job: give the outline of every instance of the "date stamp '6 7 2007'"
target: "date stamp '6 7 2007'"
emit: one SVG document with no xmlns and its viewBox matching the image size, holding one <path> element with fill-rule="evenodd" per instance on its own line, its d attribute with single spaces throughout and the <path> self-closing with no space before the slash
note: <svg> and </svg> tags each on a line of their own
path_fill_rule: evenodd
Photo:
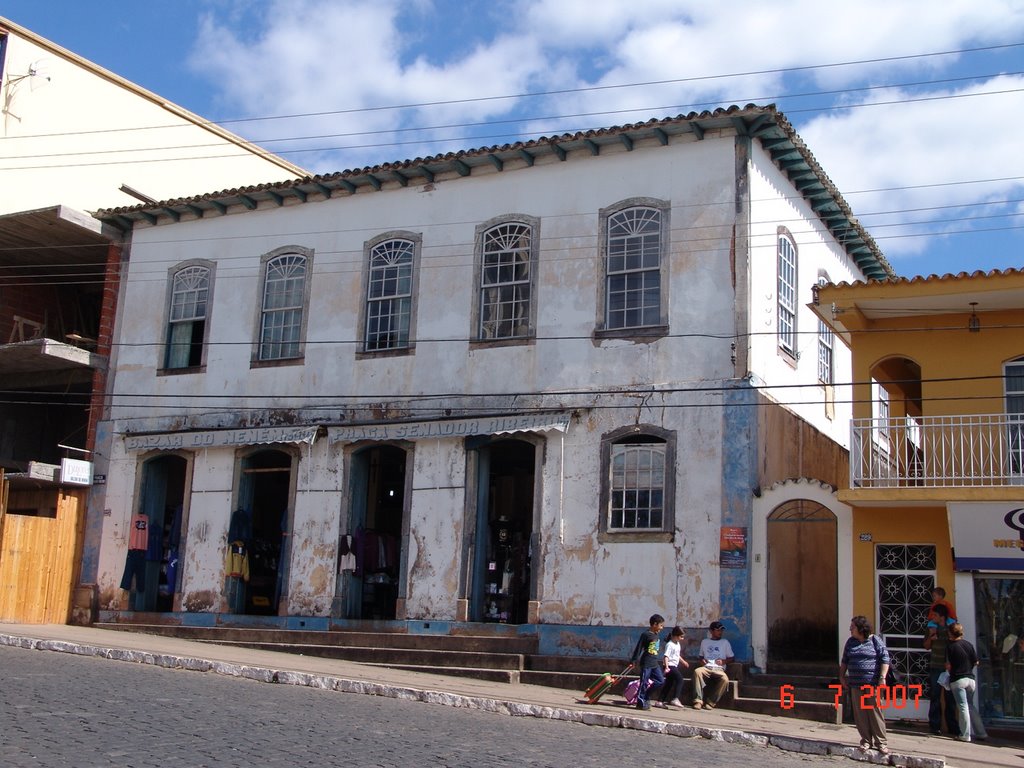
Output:
<svg viewBox="0 0 1024 768">
<path fill-rule="evenodd" d="M 919 684 L 889 686 L 885 685 L 875 686 L 867 685 L 850 688 L 855 704 L 861 709 L 903 709 L 910 705 L 917 705 L 923 693 L 923 687 Z M 789 710 L 795 706 L 795 687 L 789 684 L 780 685 L 780 708 Z M 834 705 L 837 710 L 841 707 L 843 685 L 832 683 L 828 687 L 835 692 Z"/>
</svg>

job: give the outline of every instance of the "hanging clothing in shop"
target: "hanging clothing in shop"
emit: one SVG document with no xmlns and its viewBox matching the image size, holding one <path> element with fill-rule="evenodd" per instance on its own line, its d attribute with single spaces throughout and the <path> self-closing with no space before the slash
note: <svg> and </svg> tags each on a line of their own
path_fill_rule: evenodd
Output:
<svg viewBox="0 0 1024 768">
<path fill-rule="evenodd" d="M 240 507 L 233 512 L 230 521 L 228 535 L 228 541 L 240 541 L 247 544 L 252 539 L 252 525 L 250 515 L 248 511 Z"/>
<path fill-rule="evenodd" d="M 239 614 L 244 613 L 246 604 L 246 584 L 250 577 L 249 564 L 249 555 L 247 545 L 241 540 L 229 541 L 226 560 L 226 596 L 229 612 Z"/>
<path fill-rule="evenodd" d="M 165 571 L 166 579 L 166 590 L 168 595 L 174 595 L 176 588 L 176 575 L 178 564 L 178 554 L 176 549 L 172 548 L 169 552 L 168 559 Z"/>
<path fill-rule="evenodd" d="M 353 535 L 341 535 L 339 543 L 339 564 L 338 569 L 339 573 L 346 571 L 355 571 L 357 567 L 357 563 L 355 554 L 353 550 Z"/>
<path fill-rule="evenodd" d="M 238 578 L 248 582 L 250 574 L 248 549 L 243 541 L 236 540 L 229 543 L 226 561 L 226 572 L 228 577 Z"/>
<path fill-rule="evenodd" d="M 145 590 L 146 582 L 146 554 L 148 547 L 148 538 L 149 519 L 147 515 L 140 512 L 132 516 L 129 526 L 129 546 L 126 558 L 125 567 L 121 582 L 121 590 L 131 590 L 133 579 L 136 591 L 141 592 Z"/>
<path fill-rule="evenodd" d="M 398 541 L 396 537 L 389 534 L 379 532 L 375 530 L 358 528 L 355 535 L 356 575 L 370 574 L 384 571 L 397 572 L 398 562 Z"/>
</svg>

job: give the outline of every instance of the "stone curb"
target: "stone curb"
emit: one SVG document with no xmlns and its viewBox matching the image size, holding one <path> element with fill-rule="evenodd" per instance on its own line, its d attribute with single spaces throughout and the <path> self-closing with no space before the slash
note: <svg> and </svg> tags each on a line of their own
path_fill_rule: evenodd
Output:
<svg viewBox="0 0 1024 768">
<path fill-rule="evenodd" d="M 0 634 L 0 645 L 34 650 L 51 651 L 159 666 L 164 668 L 213 673 L 244 678 L 260 682 L 302 686 L 354 694 L 369 695 L 479 710 L 516 717 L 531 717 L 560 720 L 593 726 L 623 728 L 686 738 L 698 738 L 763 747 L 773 747 L 802 754 L 844 757 L 861 762 L 910 768 L 945 768 L 943 759 L 892 753 L 886 757 L 874 751 L 866 753 L 848 745 L 814 739 L 777 735 L 765 735 L 751 732 L 660 721 L 638 716 L 576 710 L 378 683 L 326 675 L 215 661 L 192 657 L 89 645 L 57 640 L 48 640 Z"/>
</svg>

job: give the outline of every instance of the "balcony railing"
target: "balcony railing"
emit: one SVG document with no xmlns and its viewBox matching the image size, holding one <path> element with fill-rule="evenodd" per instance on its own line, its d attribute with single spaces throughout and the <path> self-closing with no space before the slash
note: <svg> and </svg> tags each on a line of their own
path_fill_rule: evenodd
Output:
<svg viewBox="0 0 1024 768">
<path fill-rule="evenodd" d="M 1024 414 L 980 414 L 913 418 L 855 419 L 851 421 L 851 452 L 850 456 L 851 488 L 950 488 L 1024 485 Z"/>
</svg>

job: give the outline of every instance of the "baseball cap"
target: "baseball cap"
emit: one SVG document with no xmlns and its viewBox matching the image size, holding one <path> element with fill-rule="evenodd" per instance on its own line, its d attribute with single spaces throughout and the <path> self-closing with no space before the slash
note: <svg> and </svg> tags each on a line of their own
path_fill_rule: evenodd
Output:
<svg viewBox="0 0 1024 768">
<path fill-rule="evenodd" d="M 715 620 L 709 626 L 709 630 L 724 629 L 724 624 L 720 621 Z"/>
</svg>

